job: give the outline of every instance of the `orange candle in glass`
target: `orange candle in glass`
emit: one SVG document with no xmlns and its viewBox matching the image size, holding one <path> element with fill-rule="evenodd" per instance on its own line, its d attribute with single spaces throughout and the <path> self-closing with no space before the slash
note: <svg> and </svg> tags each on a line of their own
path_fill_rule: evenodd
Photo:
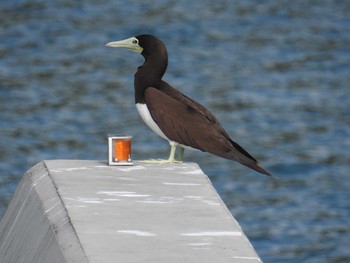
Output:
<svg viewBox="0 0 350 263">
<path fill-rule="evenodd" d="M 114 147 L 115 149 L 115 154 L 114 156 L 116 161 L 129 161 L 131 158 L 131 138 L 129 138 L 121 139 L 117 139 L 116 138 Z"/>
</svg>

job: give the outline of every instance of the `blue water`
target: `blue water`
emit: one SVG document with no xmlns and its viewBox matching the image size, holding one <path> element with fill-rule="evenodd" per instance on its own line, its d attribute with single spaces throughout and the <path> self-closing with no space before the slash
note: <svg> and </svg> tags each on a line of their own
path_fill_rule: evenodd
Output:
<svg viewBox="0 0 350 263">
<path fill-rule="evenodd" d="M 133 103 L 133 75 L 143 60 L 137 53 L 105 47 L 105 43 L 144 33 L 154 34 L 163 40 L 169 51 L 169 65 L 165 79 L 184 93 L 202 103 L 215 114 L 230 134 L 268 169 L 280 178 L 277 182 L 237 164 L 200 152 L 185 152 L 186 160 L 197 162 L 213 181 L 215 187 L 251 241 L 264 262 L 350 262 L 350 5 L 350 1 L 178 1 L 167 0 L 139 1 L 86 1 L 6 0 L 0 3 L 0 217 L 2 215 L 23 173 L 34 164 L 44 159 L 106 159 L 106 134 L 111 133 L 124 133 L 133 135 L 134 159 L 166 157 L 169 149 L 166 142 L 149 132 L 138 116 Z"/>
</svg>

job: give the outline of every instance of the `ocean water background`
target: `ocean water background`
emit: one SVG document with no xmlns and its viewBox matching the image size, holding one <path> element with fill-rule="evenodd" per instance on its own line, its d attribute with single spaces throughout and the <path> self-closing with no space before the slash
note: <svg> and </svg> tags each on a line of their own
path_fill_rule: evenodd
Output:
<svg viewBox="0 0 350 263">
<path fill-rule="evenodd" d="M 164 79 L 183 92 L 203 104 L 215 114 L 232 137 L 258 159 L 263 166 L 278 176 L 280 180 L 272 180 L 240 165 L 202 152 L 185 152 L 185 160 L 199 163 L 247 235 L 264 262 L 350 262 L 350 39 L 350 1 L 271 1 L 193 1 L 173 0 L 131 1 L 90 0 L 84 1 L 6 0 L 0 2 L 0 218 L 3 213 L 24 172 L 37 162 L 47 159 L 106 159 L 106 134 L 111 133 L 123 133 L 133 135 L 133 159 L 165 158 L 169 151 L 167 143 L 148 130 L 136 112 L 133 94 L 133 75 L 143 60 L 141 56 L 126 50 L 107 48 L 105 43 L 145 33 L 155 34 L 167 45 L 169 56 L 169 67 Z"/>
</svg>

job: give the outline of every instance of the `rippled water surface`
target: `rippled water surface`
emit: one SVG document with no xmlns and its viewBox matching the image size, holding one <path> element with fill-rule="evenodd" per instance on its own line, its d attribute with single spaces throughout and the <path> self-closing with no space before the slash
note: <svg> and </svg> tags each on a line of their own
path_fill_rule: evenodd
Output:
<svg viewBox="0 0 350 263">
<path fill-rule="evenodd" d="M 104 47 L 105 43 L 144 33 L 151 33 L 161 38 L 168 48 L 169 64 L 165 79 L 181 91 L 205 105 L 215 114 L 230 134 L 268 169 L 280 178 L 276 182 L 238 164 L 199 152 L 185 152 L 186 160 L 197 162 L 208 175 L 234 216 L 240 223 L 264 262 L 350 262 L 350 86 L 350 1 L 344 1 L 156 1 L 71 1 L 17 0 L 0 2 L 0 214 L 2 215 L 23 173 L 34 164 L 44 159 L 106 159 L 106 134 L 111 133 L 125 133 L 133 135 L 134 159 L 168 156 L 168 144 L 146 129 L 135 110 L 133 94 L 133 74 L 144 59 L 136 53 Z"/>
</svg>

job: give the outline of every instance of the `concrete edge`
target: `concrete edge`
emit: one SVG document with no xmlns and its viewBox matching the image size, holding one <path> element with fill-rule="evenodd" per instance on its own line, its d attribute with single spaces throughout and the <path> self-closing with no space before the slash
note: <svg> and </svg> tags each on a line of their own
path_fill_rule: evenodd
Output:
<svg viewBox="0 0 350 263">
<path fill-rule="evenodd" d="M 219 194 L 215 188 L 212 182 L 207 174 L 201 169 L 199 165 L 198 164 L 198 168 L 202 171 L 203 176 L 207 179 L 208 185 L 210 185 L 214 193 L 216 194 L 221 205 L 225 210 L 227 214 L 232 220 L 239 228 L 241 232 L 243 237 L 249 245 L 252 250 L 256 255 L 257 259 L 258 257 L 260 262 L 262 262 L 262 261 L 259 256 L 249 239 L 246 235 L 238 221 L 236 219 L 231 212 Z"/>
<path fill-rule="evenodd" d="M 37 192 L 43 202 L 43 206 L 49 220 L 52 226 L 58 242 L 63 254 L 66 258 L 67 262 L 88 262 L 88 260 L 85 253 L 78 236 L 72 223 L 71 222 L 68 212 L 60 195 L 56 185 L 54 181 L 53 181 L 46 163 L 46 161 L 42 161 L 43 165 L 44 165 L 47 172 L 47 176 L 49 179 L 48 183 L 51 184 L 50 188 L 53 187 L 55 191 L 51 191 L 41 186 L 44 186 L 38 183 Z M 58 195 L 51 199 L 47 198 L 52 193 Z"/>
<path fill-rule="evenodd" d="M 1 262 L 30 262 L 41 263 L 48 262 L 52 263 L 69 262 L 88 262 L 86 256 L 79 240 L 71 223 L 66 209 L 57 191 L 57 188 L 52 179 L 44 160 L 35 165 L 26 172 L 20 182 L 0 223 L 0 254 Z"/>
</svg>

